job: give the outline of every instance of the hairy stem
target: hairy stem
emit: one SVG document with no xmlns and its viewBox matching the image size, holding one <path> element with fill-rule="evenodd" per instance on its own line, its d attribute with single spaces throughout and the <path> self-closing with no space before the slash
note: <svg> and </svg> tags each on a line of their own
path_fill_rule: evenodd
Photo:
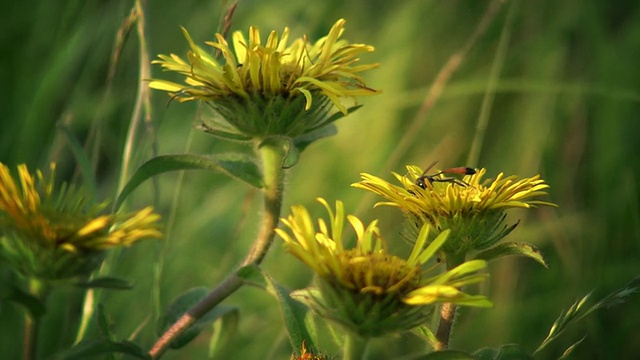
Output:
<svg viewBox="0 0 640 360">
<path fill-rule="evenodd" d="M 259 232 L 241 266 L 252 264 L 260 264 L 266 255 L 275 235 L 274 230 L 278 223 L 281 210 L 284 179 L 282 164 L 284 153 L 279 146 L 265 145 L 257 148 L 262 161 L 264 186 L 262 190 L 264 210 Z M 157 359 L 162 355 L 171 342 L 200 318 L 243 285 L 243 281 L 234 271 L 219 285 L 201 301 L 188 311 L 161 336 L 149 352 L 152 359 Z"/>
<path fill-rule="evenodd" d="M 444 303 L 441 308 L 440 313 L 440 320 L 436 335 L 437 342 L 433 348 L 437 351 L 442 351 L 448 348 L 453 325 L 455 318 L 457 306 L 452 303 Z M 456 254 L 446 253 L 446 260 L 447 270 L 453 269 L 461 264 L 465 261 L 465 254 Z"/>
</svg>

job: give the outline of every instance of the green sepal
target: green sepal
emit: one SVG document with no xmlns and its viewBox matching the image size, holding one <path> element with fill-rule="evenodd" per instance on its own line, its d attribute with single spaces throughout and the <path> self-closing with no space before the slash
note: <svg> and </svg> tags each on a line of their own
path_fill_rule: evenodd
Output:
<svg viewBox="0 0 640 360">
<path fill-rule="evenodd" d="M 279 303 L 291 345 L 293 349 L 300 349 L 304 340 L 306 348 L 313 352 L 317 349 L 315 345 L 317 341 L 316 337 L 315 330 L 307 317 L 309 313 L 306 307 L 301 303 L 293 299 L 290 295 L 290 291 L 276 282 L 256 265 L 248 265 L 238 270 L 237 275 L 243 279 L 248 284 L 264 289 L 274 296 Z"/>
<path fill-rule="evenodd" d="M 533 245 L 525 243 L 506 242 L 508 243 L 502 243 L 476 254 L 475 259 L 479 259 L 489 261 L 505 256 L 522 256 L 530 258 L 547 268 L 549 267 L 541 251 Z"/>
<path fill-rule="evenodd" d="M 324 126 L 301 135 L 293 139 L 295 146 L 300 152 L 304 151 L 310 144 L 320 139 L 336 135 L 338 133 L 337 128 L 334 123 Z"/>
<path fill-rule="evenodd" d="M 203 287 L 196 287 L 190 289 L 183 293 L 171 304 L 170 304 L 161 317 L 158 322 L 157 333 L 159 337 L 172 325 L 178 320 L 190 309 L 197 304 L 210 293 L 210 289 Z M 170 343 L 170 348 L 177 349 L 183 347 L 195 338 L 202 330 L 205 326 L 214 321 L 231 313 L 237 313 L 233 316 L 237 316 L 238 309 L 232 306 L 218 305 L 209 311 Z"/>
</svg>

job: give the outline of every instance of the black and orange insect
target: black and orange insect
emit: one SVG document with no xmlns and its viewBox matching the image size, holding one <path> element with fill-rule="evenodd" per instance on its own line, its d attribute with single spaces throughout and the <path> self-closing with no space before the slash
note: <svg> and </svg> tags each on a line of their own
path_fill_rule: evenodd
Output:
<svg viewBox="0 0 640 360">
<path fill-rule="evenodd" d="M 462 186 L 470 186 L 467 183 L 455 177 L 437 177 L 440 175 L 447 174 L 470 175 L 475 174 L 476 170 L 472 168 L 468 167 L 457 167 L 445 169 L 436 173 L 431 175 L 427 175 L 427 173 L 437 162 L 437 160 L 428 166 L 420 177 L 416 180 L 415 184 L 421 188 L 425 190 L 427 186 L 427 182 L 431 183 L 436 182 L 446 182 L 456 184 Z"/>
</svg>

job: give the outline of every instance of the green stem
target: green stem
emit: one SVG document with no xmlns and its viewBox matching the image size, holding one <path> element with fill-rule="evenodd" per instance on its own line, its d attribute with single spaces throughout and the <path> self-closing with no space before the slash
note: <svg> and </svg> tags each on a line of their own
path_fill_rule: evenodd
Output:
<svg viewBox="0 0 640 360">
<path fill-rule="evenodd" d="M 32 360 L 36 359 L 37 344 L 40 325 L 40 317 L 34 317 L 30 312 L 25 313 L 24 338 L 24 360 Z M 44 303 L 46 298 L 46 286 L 39 280 L 33 278 L 29 280 L 29 291 L 31 295 L 39 299 Z"/>
<path fill-rule="evenodd" d="M 444 303 L 441 308 L 440 313 L 440 320 L 436 335 L 437 342 L 433 348 L 437 351 L 442 351 L 448 348 L 453 325 L 455 318 L 457 306 L 452 303 Z M 447 270 L 451 270 L 461 264 L 465 261 L 465 254 L 460 254 L 446 253 L 446 260 Z"/>
<path fill-rule="evenodd" d="M 145 22 L 144 1 L 136 0 L 129 18 L 125 22 L 122 27 L 123 32 L 131 26 L 131 22 L 135 21 L 139 44 L 139 63 L 138 86 L 134 107 L 131 117 L 123 151 L 121 169 L 117 187 L 116 197 L 120 193 L 129 177 L 130 163 L 132 157 L 139 128 L 142 122 L 147 125 L 147 136 L 154 140 L 155 135 L 151 126 L 151 110 L 149 90 L 145 80 L 151 78 L 150 63 L 145 32 Z M 78 343 L 83 339 L 87 332 L 95 311 L 95 305 L 100 301 L 101 291 L 97 289 L 87 289 L 83 305 L 83 311 L 74 343 Z M 120 255 L 122 249 L 118 248 L 109 252 L 98 271 L 100 275 L 108 274 Z M 118 59 L 121 44 L 117 42 L 114 51 L 114 62 Z M 154 154 L 157 153 L 155 141 L 152 145 Z M 154 188 L 157 188 L 156 184 L 154 181 Z"/>
<path fill-rule="evenodd" d="M 252 264 L 260 264 L 266 255 L 275 235 L 274 230 L 279 221 L 282 203 L 282 198 L 284 182 L 284 173 L 282 169 L 282 163 L 285 155 L 281 146 L 269 144 L 256 147 L 262 162 L 264 189 L 262 189 L 264 210 L 259 232 L 241 266 Z M 189 310 L 160 337 L 149 352 L 151 359 L 158 359 L 164 352 L 172 341 L 182 333 L 200 318 L 243 285 L 243 281 L 234 271 L 217 287 L 202 300 Z"/>
<path fill-rule="evenodd" d="M 343 351 L 344 353 L 343 360 L 359 360 L 364 359 L 365 354 L 368 346 L 368 338 L 363 338 L 353 333 L 348 333 L 346 337 Z"/>
</svg>

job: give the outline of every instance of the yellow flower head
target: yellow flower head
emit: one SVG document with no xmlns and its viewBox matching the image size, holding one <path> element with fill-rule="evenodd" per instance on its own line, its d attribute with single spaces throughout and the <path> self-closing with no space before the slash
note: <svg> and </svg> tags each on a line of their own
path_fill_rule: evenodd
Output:
<svg viewBox="0 0 640 360">
<path fill-rule="evenodd" d="M 441 274 L 433 274 L 440 264 L 423 268 L 447 239 L 448 232 L 444 232 L 426 247 L 429 225 L 423 227 L 408 258 L 404 258 L 388 253 L 384 240 L 380 237 L 376 220 L 367 226 L 354 216 L 347 217 L 356 235 L 356 247 L 346 248 L 343 235 L 345 217 L 342 203 L 337 200 L 335 213 L 324 199 L 318 199 L 324 206 L 329 214 L 330 224 L 319 218 L 317 229 L 307 210 L 301 206 L 292 206 L 292 214 L 282 222 L 291 232 L 276 228 L 277 234 L 284 239 L 287 250 L 306 264 L 319 276 L 318 288 L 312 288 L 297 292 L 297 296 L 320 314 L 341 324 L 363 336 L 378 336 L 386 333 L 407 330 L 424 323 L 433 307 L 429 306 L 441 302 L 452 302 L 460 305 L 479 306 L 492 305 L 485 297 L 468 295 L 459 290 L 463 285 L 483 281 L 486 276 L 474 273 L 486 266 L 483 260 L 470 261 Z"/>
<path fill-rule="evenodd" d="M 176 72 L 186 76 L 185 85 L 163 80 L 153 79 L 148 86 L 152 88 L 169 92 L 179 101 L 203 100 L 213 107 L 232 125 L 243 134 L 254 135 L 276 134 L 281 135 L 297 135 L 322 125 L 328 102 L 333 103 L 345 116 L 349 112 L 340 99 L 346 97 L 368 96 L 379 92 L 368 87 L 360 76 L 361 72 L 378 67 L 378 64 L 358 64 L 360 55 L 375 50 L 372 46 L 361 44 L 351 44 L 340 38 L 344 30 L 345 19 L 336 22 L 326 36 L 311 45 L 306 37 L 298 38 L 289 43 L 289 29 L 285 28 L 281 36 L 273 30 L 263 43 L 258 28 L 250 26 L 248 40 L 241 31 L 235 32 L 232 38 L 233 50 L 221 34 L 216 34 L 216 41 L 205 42 L 223 57 L 224 65 L 202 48 L 196 45 L 185 29 L 182 30 L 190 46 L 186 61 L 176 55 L 159 55 L 160 60 L 152 62 L 160 65 L 166 70 Z M 301 122 L 300 117 L 315 119 L 304 126 L 293 122 Z M 261 120 L 247 119 L 247 115 L 260 116 Z M 266 110 L 274 111 L 278 114 L 267 114 Z M 242 116 L 232 114 L 241 111 Z"/>
<path fill-rule="evenodd" d="M 446 182 L 436 180 L 443 179 L 445 175 L 437 175 L 435 181 L 429 181 L 423 177 L 423 172 L 419 167 L 409 165 L 407 175 L 393 174 L 400 184 L 394 185 L 381 178 L 366 173 L 360 174 L 363 180 L 351 186 L 371 191 L 383 197 L 389 201 L 378 202 L 376 206 L 388 205 L 400 208 L 409 218 L 416 229 L 426 223 L 432 224 L 439 230 L 452 229 L 452 239 L 445 246 L 445 251 L 452 253 L 463 253 L 471 249 L 483 249 L 493 244 L 508 234 L 516 226 L 504 227 L 505 210 L 512 208 L 530 208 L 542 205 L 547 206 L 557 206 L 550 202 L 537 199 L 548 194 L 544 191 L 550 186 L 538 175 L 528 178 L 519 179 L 515 176 L 505 176 L 502 172 L 494 179 L 482 180 L 487 169 L 479 169 L 474 174 L 465 176 L 458 181 Z M 421 185 L 418 179 L 423 179 Z"/>
<path fill-rule="evenodd" d="M 47 179 L 39 169 L 34 177 L 24 164 L 18 166 L 18 180 L 14 178 L 7 167 L 0 163 L 0 259 L 4 260 L 24 275 L 47 279 L 59 279 L 89 273 L 98 262 L 103 250 L 118 246 L 128 246 L 143 238 L 152 237 L 158 238 L 162 235 L 157 228 L 158 215 L 149 207 L 130 215 L 98 215 L 105 205 L 88 206 L 87 201 L 81 192 L 72 187 L 64 185 L 56 192 L 54 188 L 55 178 L 55 163 L 50 166 L 51 176 Z"/>
</svg>

